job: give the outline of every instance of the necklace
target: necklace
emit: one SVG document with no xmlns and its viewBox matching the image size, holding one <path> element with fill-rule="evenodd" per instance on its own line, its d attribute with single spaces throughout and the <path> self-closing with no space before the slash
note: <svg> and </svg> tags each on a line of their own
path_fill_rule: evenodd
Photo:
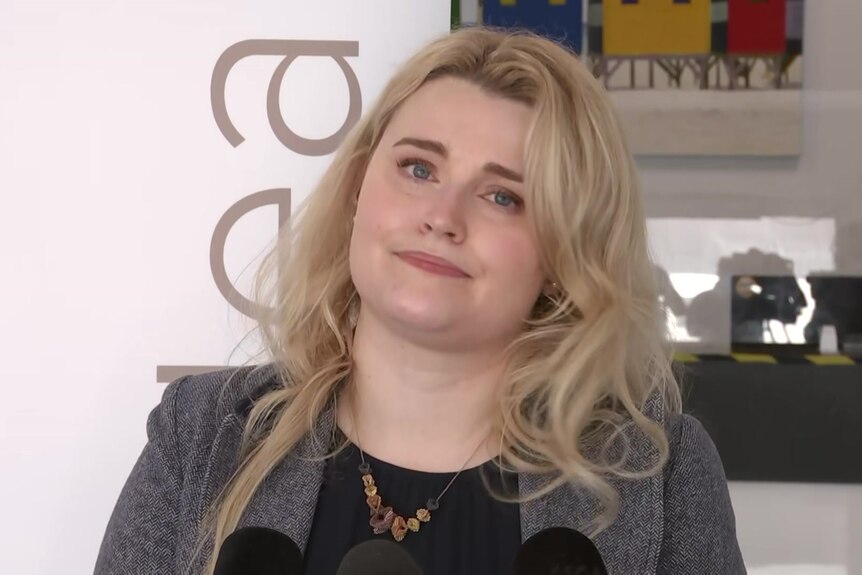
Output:
<svg viewBox="0 0 862 575">
<path fill-rule="evenodd" d="M 395 513 L 392 507 L 384 504 L 372 474 L 371 465 L 366 461 L 361 445 L 355 411 L 351 400 L 350 405 L 353 430 L 356 436 L 356 444 L 360 454 L 361 462 L 358 468 L 362 478 L 367 504 L 370 510 L 371 518 L 369 522 L 374 534 L 378 535 L 389 531 L 394 539 L 399 542 L 403 540 L 409 531 L 418 532 L 422 523 L 430 522 L 432 511 L 438 510 L 440 501 L 447 491 L 477 452 L 484 442 L 479 443 L 469 457 L 448 483 L 437 497 L 429 498 L 425 506 L 417 509 L 413 517 L 407 518 Z"/>
</svg>

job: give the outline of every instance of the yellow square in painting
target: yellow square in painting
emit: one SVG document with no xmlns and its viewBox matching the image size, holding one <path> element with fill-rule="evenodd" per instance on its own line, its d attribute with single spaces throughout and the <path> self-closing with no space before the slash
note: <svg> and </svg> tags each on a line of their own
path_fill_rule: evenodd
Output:
<svg viewBox="0 0 862 575">
<path fill-rule="evenodd" d="M 556 6 L 566 5 L 566 0 L 549 0 L 550 5 L 558 5 Z"/>
<path fill-rule="evenodd" d="M 669 0 L 640 0 L 636 3 L 623 3 L 619 0 L 605 0 L 603 4 L 604 54 L 611 56 L 686 54 L 709 54 L 711 46 L 711 8 L 714 4 L 709 0 L 689 0 L 683 4 Z"/>
<path fill-rule="evenodd" d="M 500 4 L 503 6 L 515 6 L 516 4 L 516 0 L 500 0 Z"/>
</svg>

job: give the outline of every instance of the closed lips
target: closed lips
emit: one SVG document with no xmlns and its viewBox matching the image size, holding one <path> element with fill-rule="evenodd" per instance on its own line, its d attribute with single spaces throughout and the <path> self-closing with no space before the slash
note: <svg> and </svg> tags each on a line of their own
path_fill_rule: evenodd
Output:
<svg viewBox="0 0 862 575">
<path fill-rule="evenodd" d="M 396 254 L 401 258 L 427 264 L 452 271 L 464 276 L 469 277 L 467 273 L 456 265 L 446 259 L 423 252 L 410 251 L 406 251 Z"/>
</svg>

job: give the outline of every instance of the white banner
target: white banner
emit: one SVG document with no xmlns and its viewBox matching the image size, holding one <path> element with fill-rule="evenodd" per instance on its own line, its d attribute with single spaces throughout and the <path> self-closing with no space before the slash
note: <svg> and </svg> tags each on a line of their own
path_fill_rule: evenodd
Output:
<svg viewBox="0 0 862 575">
<path fill-rule="evenodd" d="M 0 249 L 3 273 L 0 285 L 0 379 L 5 390 L 0 440 L 2 511 L 0 574 L 92 573 L 98 546 L 119 491 L 144 443 L 146 415 L 160 399 L 164 382 L 193 367 L 238 364 L 246 359 L 242 352 L 231 354 L 250 324 L 238 311 L 259 256 L 276 234 L 278 220 L 310 192 L 343 134 L 375 98 L 396 65 L 431 38 L 449 28 L 449 0 L 323 1 L 69 1 L 1 0 L 0 9 Z"/>
</svg>

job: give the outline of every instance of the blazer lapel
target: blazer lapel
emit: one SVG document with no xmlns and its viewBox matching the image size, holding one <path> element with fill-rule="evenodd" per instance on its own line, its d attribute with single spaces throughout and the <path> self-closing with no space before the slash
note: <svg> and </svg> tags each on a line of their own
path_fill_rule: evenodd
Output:
<svg viewBox="0 0 862 575">
<path fill-rule="evenodd" d="M 328 406 L 320 416 L 314 429 L 303 437 L 289 456 L 279 463 L 256 491 L 241 519 L 238 528 L 250 526 L 270 527 L 286 534 L 304 551 L 307 543 L 323 477 L 324 463 L 322 459 L 333 433 L 335 424 L 335 410 Z M 277 384 L 275 371 L 270 369 L 256 373 L 239 388 L 228 389 L 228 393 L 220 399 L 221 408 L 227 413 L 222 419 L 214 437 L 201 484 L 201 492 L 194 515 L 199 523 L 206 511 L 230 479 L 239 464 L 238 458 L 245 421 L 253 401 Z M 206 551 L 212 553 L 211 540 Z"/>
<path fill-rule="evenodd" d="M 564 484 L 542 497 L 521 503 L 520 507 L 522 542 L 544 529 L 555 527 L 567 527 L 581 531 L 585 531 L 591 520 L 601 511 L 597 499 L 585 492 Z M 520 473 L 519 478 L 519 490 L 522 497 L 526 496 L 539 490 L 550 482 L 554 476 L 550 474 L 530 474 Z"/>
<path fill-rule="evenodd" d="M 325 465 L 323 458 L 330 441 L 335 422 L 335 411 L 328 408 L 322 413 L 314 430 L 302 439 L 293 453 L 284 459 L 263 482 L 251 501 L 240 526 L 259 526 L 272 528 L 286 534 L 297 544 L 301 551 L 305 551 L 315 513 Z"/>
<path fill-rule="evenodd" d="M 220 421 L 212 442 L 205 468 L 202 472 L 201 492 L 195 516 L 199 522 L 212 502 L 227 482 L 239 463 L 237 459 L 239 452 L 245 419 L 255 399 L 267 391 L 273 389 L 279 382 L 279 376 L 271 363 L 251 369 L 242 367 L 231 374 L 219 393 L 217 411 Z"/>
</svg>

